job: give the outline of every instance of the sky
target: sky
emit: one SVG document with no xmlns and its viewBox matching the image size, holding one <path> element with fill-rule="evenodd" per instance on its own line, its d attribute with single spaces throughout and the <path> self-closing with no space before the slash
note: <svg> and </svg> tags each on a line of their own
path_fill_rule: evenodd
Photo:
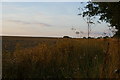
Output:
<svg viewBox="0 0 120 80">
<path fill-rule="evenodd" d="M 61 37 L 65 36 L 76 37 L 82 37 L 87 36 L 87 25 L 86 23 L 81 16 L 76 15 L 80 13 L 81 12 L 77 9 L 80 7 L 83 7 L 83 5 L 81 6 L 80 2 L 2 2 L 1 6 L 2 4 L 2 12 L 0 12 L 0 13 L 2 16 L 2 18 L 0 18 L 0 25 L 2 22 L 2 34 L 0 35 L 15 36 L 27 36 L 44 37 Z M 91 26 L 91 31 L 90 36 L 95 37 L 100 36 L 105 32 L 106 32 L 111 35 L 112 35 L 107 26 L 109 24 L 102 22 L 104 23 L 98 24 L 94 24 L 96 25 Z M 76 35 L 74 30 L 71 30 L 71 28 L 76 28 L 76 31 L 82 32 L 81 34 L 77 35 Z M 84 4 L 86 4 L 85 2 Z"/>
</svg>

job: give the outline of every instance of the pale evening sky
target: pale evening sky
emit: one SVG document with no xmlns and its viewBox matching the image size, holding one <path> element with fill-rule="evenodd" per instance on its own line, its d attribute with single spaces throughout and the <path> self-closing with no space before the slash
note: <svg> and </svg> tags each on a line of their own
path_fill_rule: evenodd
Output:
<svg viewBox="0 0 120 80">
<path fill-rule="evenodd" d="M 24 36 L 31 36 L 48 37 L 61 37 L 67 35 L 67 36 L 76 37 L 77 35 L 71 30 L 72 26 L 75 28 L 77 28 L 77 31 L 82 31 L 83 33 L 84 34 L 80 35 L 81 37 L 86 36 L 87 36 L 87 25 L 83 19 L 83 18 L 77 15 L 80 11 L 78 9 L 80 5 L 80 2 L 3 2 L 2 5 L 2 13 L 0 11 L 0 13 L 2 16 L 2 18 L 0 18 L 0 21 L 2 21 L 2 35 L 7 35 Z M 109 34 L 108 28 L 106 23 L 102 23 L 102 24 L 93 25 L 93 27 L 90 35 L 93 36 L 100 36 L 104 33 L 102 32 L 108 32 Z"/>
</svg>

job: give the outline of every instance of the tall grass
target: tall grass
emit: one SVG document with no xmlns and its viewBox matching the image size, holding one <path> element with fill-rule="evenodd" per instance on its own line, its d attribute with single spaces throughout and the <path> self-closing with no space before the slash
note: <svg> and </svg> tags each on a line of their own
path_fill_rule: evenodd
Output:
<svg viewBox="0 0 120 80">
<path fill-rule="evenodd" d="M 37 45 L 33 47 L 22 48 L 21 44 L 17 44 L 15 49 L 13 53 L 5 52 L 3 54 L 3 78 L 46 78 L 108 78 L 108 77 L 112 78 L 116 78 L 116 74 L 113 73 L 114 69 L 120 67 L 118 64 L 119 60 L 118 53 L 116 52 L 118 48 L 112 43 L 110 43 L 109 55 L 104 55 L 106 54 L 107 46 L 108 46 L 107 43 L 111 41 L 109 41 L 107 40 L 106 42 L 102 40 L 98 40 L 90 39 L 89 40 L 83 39 L 82 40 L 76 39 L 61 39 L 63 40 L 59 40 L 55 43 L 51 45 L 47 43 L 40 43 Z M 107 64 L 103 63 L 106 61 L 104 60 L 107 60 L 106 62 Z"/>
</svg>

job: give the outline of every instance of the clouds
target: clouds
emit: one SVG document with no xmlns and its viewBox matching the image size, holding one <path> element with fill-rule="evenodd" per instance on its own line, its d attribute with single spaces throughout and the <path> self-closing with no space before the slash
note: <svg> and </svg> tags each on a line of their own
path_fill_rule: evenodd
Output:
<svg viewBox="0 0 120 80">
<path fill-rule="evenodd" d="M 18 20 L 9 20 L 7 21 L 12 22 L 17 24 L 30 25 L 37 25 L 43 27 L 49 27 L 53 25 L 51 25 L 46 23 L 36 22 L 29 22 Z"/>
</svg>

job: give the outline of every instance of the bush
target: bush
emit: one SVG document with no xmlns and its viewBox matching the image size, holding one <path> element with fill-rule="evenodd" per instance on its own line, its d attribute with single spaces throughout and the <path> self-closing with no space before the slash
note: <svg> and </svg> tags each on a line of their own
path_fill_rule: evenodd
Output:
<svg viewBox="0 0 120 80">
<path fill-rule="evenodd" d="M 68 36 L 67 36 L 63 36 L 63 38 L 72 38 Z"/>
</svg>

